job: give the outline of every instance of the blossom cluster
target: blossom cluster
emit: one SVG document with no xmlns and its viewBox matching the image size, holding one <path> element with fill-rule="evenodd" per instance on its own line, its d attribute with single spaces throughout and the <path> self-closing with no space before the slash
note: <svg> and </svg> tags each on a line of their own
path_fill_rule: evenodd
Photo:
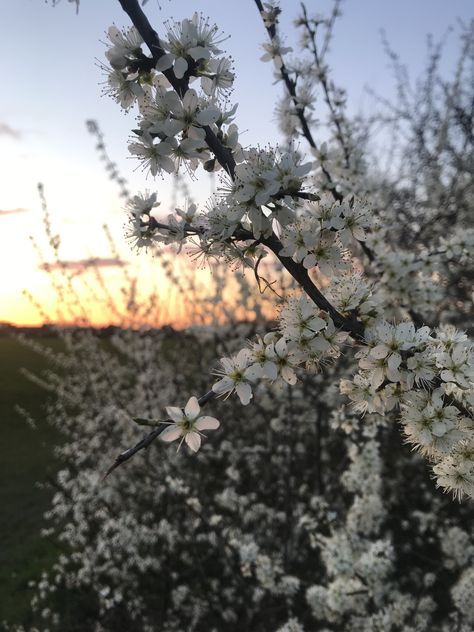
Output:
<svg viewBox="0 0 474 632">
<path fill-rule="evenodd" d="M 341 391 L 349 396 L 356 410 L 361 413 L 383 413 L 400 406 L 402 424 L 408 441 L 433 462 L 438 485 L 460 497 L 465 493 L 474 496 L 474 466 L 472 440 L 474 393 L 474 351 L 465 334 L 459 333 L 451 326 L 441 327 L 432 334 L 427 326 L 418 329 L 409 321 L 395 326 L 384 322 L 366 329 L 367 346 L 358 353 L 359 371 L 352 381 L 341 380 Z"/>
<path fill-rule="evenodd" d="M 207 168 L 211 170 L 207 145 L 205 141 L 206 129 L 210 125 L 224 144 L 233 150 L 237 148 L 236 128 L 230 124 L 235 110 L 226 111 L 217 104 L 231 90 L 234 77 L 231 60 L 225 56 L 220 57 L 221 50 L 218 46 L 223 40 L 215 25 L 211 25 L 201 16 L 194 14 L 192 18 L 167 24 L 167 36 L 160 41 L 161 53 L 156 61 L 147 57 L 142 50 L 143 40 L 134 26 L 123 32 L 113 25 L 108 31 L 109 45 L 105 53 L 111 69 L 104 68 L 108 74 L 106 91 L 126 110 L 136 104 L 140 110 L 139 127 L 136 140 L 129 145 L 130 152 L 139 158 L 144 168 L 154 176 L 162 172 L 173 173 L 184 161 L 189 170 L 194 171 L 200 163 L 207 163 Z M 200 79 L 201 94 L 191 87 L 179 93 L 172 88 L 163 74 L 169 72 L 179 83 L 185 76 L 187 86 L 191 79 Z"/>
<path fill-rule="evenodd" d="M 180 22 L 166 22 L 167 36 L 160 40 L 162 52 L 154 66 L 140 65 L 147 59 L 141 48 L 144 40 L 134 26 L 123 32 L 113 25 L 108 30 L 107 37 L 109 41 L 107 50 L 105 54 L 112 70 L 108 72 L 108 93 L 126 110 L 139 98 L 150 92 L 151 78 L 155 75 L 154 70 L 163 71 L 170 69 L 177 79 L 182 79 L 185 75 L 199 79 L 202 91 L 210 97 L 224 94 L 231 89 L 234 78 L 231 60 L 225 56 L 219 57 L 222 52 L 218 46 L 225 38 L 220 34 L 216 25 L 212 25 L 196 12 L 191 19 L 185 19 Z"/>
<path fill-rule="evenodd" d="M 333 362 L 341 353 L 340 348 L 348 335 L 344 332 L 338 331 L 326 313 L 317 311 L 305 295 L 290 297 L 280 315 L 280 332 L 271 332 L 251 343 L 249 348 L 242 349 L 234 356 L 221 359 L 221 368 L 215 372 L 221 379 L 213 385 L 213 391 L 219 395 L 229 395 L 235 392 L 244 406 L 252 399 L 252 387 L 260 380 L 276 383 L 294 385 L 297 381 L 297 368 L 304 363 L 306 370 L 314 372 L 320 369 L 322 365 Z"/>
</svg>

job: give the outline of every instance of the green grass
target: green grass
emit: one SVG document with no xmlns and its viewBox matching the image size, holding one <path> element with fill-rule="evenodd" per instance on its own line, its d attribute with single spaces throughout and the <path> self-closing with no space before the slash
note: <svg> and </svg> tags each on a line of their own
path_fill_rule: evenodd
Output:
<svg viewBox="0 0 474 632">
<path fill-rule="evenodd" d="M 43 513 L 48 507 L 52 491 L 38 486 L 38 482 L 44 482 L 56 472 L 58 465 L 53 456 L 53 445 L 59 441 L 58 433 L 46 423 L 44 416 L 44 406 L 49 394 L 20 373 L 22 366 L 37 374 L 48 367 L 47 360 L 14 339 L 0 338 L 0 545 L 0 628 L 2 619 L 12 623 L 28 624 L 31 620 L 29 603 L 33 593 L 28 587 L 28 582 L 41 576 L 41 572 L 50 568 L 59 552 L 54 540 L 40 537 L 39 531 L 43 525 Z M 29 411 L 36 421 L 37 429 L 33 430 L 15 409 L 15 403 Z M 48 338 L 40 340 L 42 344 L 59 348 L 60 340 Z"/>
</svg>

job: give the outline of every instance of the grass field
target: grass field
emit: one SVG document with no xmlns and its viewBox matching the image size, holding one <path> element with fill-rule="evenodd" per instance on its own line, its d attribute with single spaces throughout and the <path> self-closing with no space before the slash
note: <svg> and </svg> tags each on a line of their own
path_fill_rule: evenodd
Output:
<svg viewBox="0 0 474 632">
<path fill-rule="evenodd" d="M 48 426 L 44 419 L 43 408 L 49 394 L 20 373 L 20 369 L 24 367 L 36 373 L 48 368 L 47 360 L 12 338 L 0 338 L 0 523 L 0 628 L 3 620 L 13 623 L 22 623 L 26 625 L 30 622 L 29 607 L 32 592 L 28 587 L 29 580 L 40 577 L 42 570 L 50 568 L 59 551 L 53 539 L 40 538 L 39 532 L 42 526 L 42 514 L 47 508 L 52 493 L 49 489 L 40 487 L 38 483 L 44 482 L 56 472 L 58 465 L 53 456 L 53 445 L 59 441 L 58 432 Z M 37 424 L 37 430 L 32 430 L 20 413 L 15 411 L 15 403 L 31 413 Z M 52 348 L 60 345 L 57 339 L 47 338 L 40 341 Z"/>
</svg>

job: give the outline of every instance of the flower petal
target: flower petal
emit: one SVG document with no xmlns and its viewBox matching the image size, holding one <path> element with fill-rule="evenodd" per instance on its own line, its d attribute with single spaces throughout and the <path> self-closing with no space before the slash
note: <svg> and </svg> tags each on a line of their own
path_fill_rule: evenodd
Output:
<svg viewBox="0 0 474 632">
<path fill-rule="evenodd" d="M 389 349 L 385 344 L 381 344 L 376 346 L 370 350 L 370 356 L 376 359 L 382 359 L 386 357 L 389 353 Z"/>
<path fill-rule="evenodd" d="M 209 125 L 215 122 L 219 117 L 221 113 L 217 107 L 209 106 L 204 110 L 198 113 L 195 118 L 198 123 L 202 125 Z"/>
<path fill-rule="evenodd" d="M 197 92 L 193 89 L 188 89 L 185 94 L 183 98 L 183 108 L 189 113 L 195 113 L 199 103 Z"/>
<path fill-rule="evenodd" d="M 163 71 L 168 69 L 172 66 L 174 59 L 174 55 L 168 53 L 161 56 L 157 62 L 155 68 L 159 71 Z"/>
<path fill-rule="evenodd" d="M 197 46 L 188 49 L 188 54 L 196 61 L 200 59 L 209 59 L 210 57 L 210 53 L 209 49 L 202 46 Z"/>
<path fill-rule="evenodd" d="M 176 60 L 176 61 L 173 68 L 174 73 L 177 79 L 181 79 L 184 75 L 188 68 L 188 64 L 186 60 L 184 58 L 180 57 Z"/>
<path fill-rule="evenodd" d="M 195 420 L 198 416 L 200 411 L 200 407 L 197 398 L 194 396 L 188 400 L 184 410 L 186 417 L 190 420 Z"/>
<path fill-rule="evenodd" d="M 297 377 L 295 373 L 292 368 L 288 367 L 283 367 L 281 371 L 281 377 L 282 377 L 284 381 L 291 385 L 295 385 L 297 381 Z"/>
<path fill-rule="evenodd" d="M 266 361 L 263 367 L 263 373 L 265 377 L 272 381 L 277 379 L 278 375 L 278 370 L 276 364 L 272 362 Z"/>
<path fill-rule="evenodd" d="M 236 385 L 235 389 L 238 396 L 242 404 L 245 405 L 249 404 L 252 397 L 252 393 L 251 386 L 247 383 L 241 383 Z"/>
<path fill-rule="evenodd" d="M 189 448 L 195 452 L 197 452 L 199 449 L 201 445 L 201 439 L 200 435 L 196 432 L 188 432 L 185 436 L 185 441 Z"/>
<path fill-rule="evenodd" d="M 174 425 L 168 427 L 160 433 L 159 438 L 166 442 L 170 442 L 175 440 L 182 436 L 181 427 Z"/>
<path fill-rule="evenodd" d="M 220 426 L 220 422 L 217 419 L 210 416 L 202 416 L 195 422 L 194 427 L 198 430 L 212 430 L 216 429 Z"/>
<path fill-rule="evenodd" d="M 213 383 L 212 389 L 215 393 L 220 394 L 224 393 L 233 389 L 234 382 L 228 377 L 226 376 L 214 384 Z"/>
<path fill-rule="evenodd" d="M 183 412 L 181 408 L 175 407 L 166 407 L 166 411 L 168 415 L 174 422 L 178 422 L 183 420 Z"/>
</svg>

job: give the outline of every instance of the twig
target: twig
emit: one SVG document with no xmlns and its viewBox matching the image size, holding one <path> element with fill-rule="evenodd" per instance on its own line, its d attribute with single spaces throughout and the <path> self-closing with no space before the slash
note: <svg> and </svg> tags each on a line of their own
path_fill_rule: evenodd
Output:
<svg viewBox="0 0 474 632">
<path fill-rule="evenodd" d="M 171 419 L 168 419 L 161 421 L 157 427 L 146 435 L 134 446 L 125 450 L 118 455 L 110 468 L 108 469 L 103 477 L 103 480 L 108 477 L 111 472 L 128 461 L 137 453 L 142 450 L 146 450 L 155 440 L 168 425 Z M 217 397 L 217 394 L 211 390 L 198 399 L 199 406 L 203 406 Z"/>
</svg>

